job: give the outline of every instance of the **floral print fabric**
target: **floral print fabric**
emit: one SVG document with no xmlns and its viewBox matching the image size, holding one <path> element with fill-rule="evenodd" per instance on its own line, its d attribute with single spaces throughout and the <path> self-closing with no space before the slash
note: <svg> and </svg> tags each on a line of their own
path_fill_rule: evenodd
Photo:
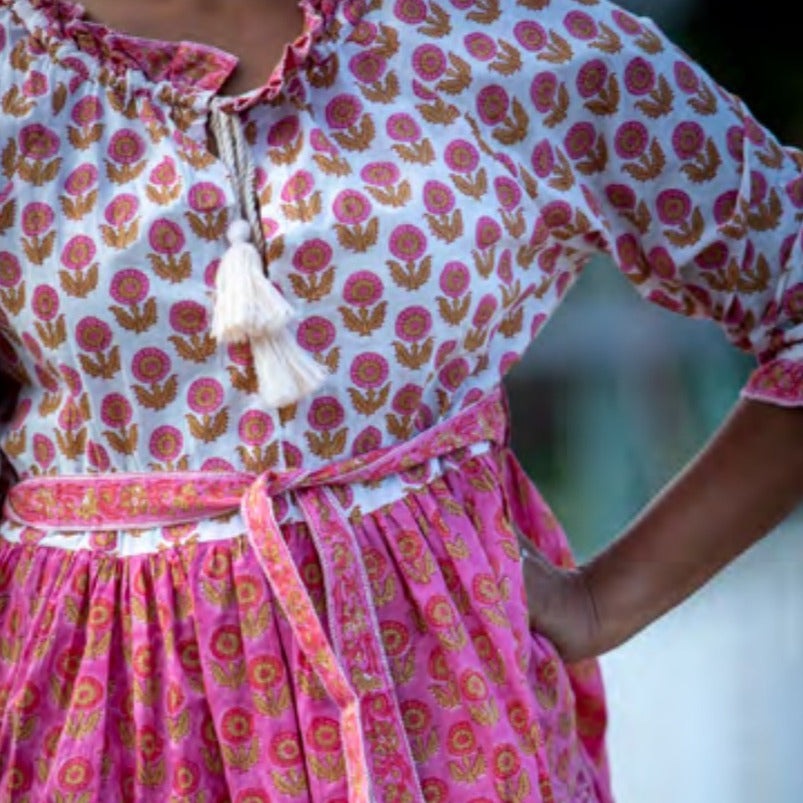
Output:
<svg viewBox="0 0 803 803">
<path fill-rule="evenodd" d="M 744 393 L 775 404 L 801 404 L 801 220 L 803 205 L 800 153 L 780 146 L 750 113 L 650 25 L 605 2 L 565 0 L 307 0 L 304 31 L 287 49 L 268 83 L 227 103 L 242 122 L 254 161 L 269 275 L 299 312 L 294 335 L 330 372 L 316 396 L 277 411 L 260 406 L 247 348 L 219 346 L 209 334 L 210 295 L 235 202 L 229 175 L 206 146 L 209 105 L 237 63 L 231 55 L 192 43 L 171 44 L 127 37 L 84 19 L 80 7 L 65 0 L 3 0 L 0 9 L 0 354 L 17 388 L 11 419 L 0 427 L 2 454 L 18 477 L 116 472 L 309 470 L 412 439 L 489 394 L 548 320 L 591 255 L 606 250 L 645 298 L 681 313 L 717 320 L 735 345 L 755 353 L 760 363 Z M 312 724 L 333 718 L 329 700 L 304 691 L 297 650 L 244 537 L 243 517 L 233 513 L 184 525 L 69 532 L 3 522 L 0 668 L 3 795 L 87 799 L 337 799 L 346 795 L 337 736 Z M 596 665 L 565 668 L 537 635 L 522 643 L 526 629 L 519 564 L 505 552 L 512 513 L 525 497 L 533 538 L 555 560 L 570 561 L 561 532 L 502 446 L 479 443 L 466 450 L 459 471 L 432 459 L 410 471 L 341 488 L 334 503 L 353 529 L 367 573 L 378 571 L 373 601 L 379 627 L 402 622 L 401 653 L 386 639 L 385 652 L 403 702 L 408 742 L 420 766 L 418 796 L 430 800 L 607 800 L 603 698 Z M 309 584 L 321 573 L 296 496 L 275 495 L 274 511 Z M 248 660 L 264 655 L 279 663 L 289 705 L 266 714 L 255 709 L 262 674 L 247 675 Z M 454 651 L 428 610 L 437 596 L 474 641 Z M 251 637 L 241 584 L 275 617 Z M 108 604 L 110 620 L 101 645 L 90 627 L 95 606 Z M 212 648 L 214 629 L 225 626 L 232 657 L 229 663 Z M 172 739 L 167 722 L 186 711 L 187 737 Z M 446 530 L 459 534 L 468 551 L 456 555 L 443 540 Z M 203 571 L 222 554 L 220 589 Z M 244 765 L 282 740 L 287 735 L 268 764 Z M 405 569 L 409 532 L 418 568 Z M 536 762 L 538 733 L 543 734 L 546 769 Z M 376 799 L 393 800 L 394 789 L 382 787 Z M 149 658 L 138 676 L 139 648 Z"/>
</svg>

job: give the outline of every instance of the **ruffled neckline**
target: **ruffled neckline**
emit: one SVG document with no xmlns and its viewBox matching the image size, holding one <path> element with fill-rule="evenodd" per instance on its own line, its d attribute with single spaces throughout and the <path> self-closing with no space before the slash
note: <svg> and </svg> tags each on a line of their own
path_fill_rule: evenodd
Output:
<svg viewBox="0 0 803 803">
<path fill-rule="evenodd" d="M 19 11 L 21 6 L 43 15 L 49 37 L 69 43 L 118 75 L 133 69 L 142 74 L 148 82 L 168 83 L 180 93 L 216 95 L 240 62 L 236 55 L 211 45 L 192 41 L 169 41 L 136 36 L 119 32 L 103 24 L 88 19 L 86 10 L 82 4 L 73 0 L 17 0 L 11 4 Z M 302 32 L 293 40 L 285 44 L 281 58 L 264 84 L 239 95 L 221 97 L 224 105 L 235 110 L 242 110 L 264 100 L 271 100 L 286 86 L 292 74 L 304 65 L 313 53 L 314 47 L 326 34 L 336 13 L 340 0 L 297 0 L 304 16 Z"/>
</svg>

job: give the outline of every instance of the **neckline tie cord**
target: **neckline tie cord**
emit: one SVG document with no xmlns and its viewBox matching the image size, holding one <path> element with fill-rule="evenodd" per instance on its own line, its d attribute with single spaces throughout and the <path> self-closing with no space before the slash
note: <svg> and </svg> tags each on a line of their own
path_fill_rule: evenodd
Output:
<svg viewBox="0 0 803 803">
<path fill-rule="evenodd" d="M 210 112 L 210 126 L 221 159 L 231 176 L 240 216 L 229 224 L 227 232 L 229 247 L 222 257 L 217 271 L 211 332 L 220 343 L 249 342 L 260 396 L 269 407 L 277 408 L 292 404 L 316 391 L 326 378 L 326 371 L 312 357 L 302 350 L 288 329 L 288 324 L 295 316 L 294 310 L 266 273 L 264 262 L 264 236 L 254 190 L 255 171 L 240 123 L 235 114 L 225 113 L 220 98 L 214 98 Z"/>
</svg>

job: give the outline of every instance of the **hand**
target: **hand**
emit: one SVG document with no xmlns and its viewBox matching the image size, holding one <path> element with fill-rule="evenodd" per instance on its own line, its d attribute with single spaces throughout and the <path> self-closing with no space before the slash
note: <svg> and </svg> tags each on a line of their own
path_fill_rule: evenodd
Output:
<svg viewBox="0 0 803 803">
<path fill-rule="evenodd" d="M 530 629 L 549 638 L 565 661 L 571 663 L 597 655 L 603 651 L 600 626 L 592 595 L 586 584 L 582 569 L 563 569 L 551 563 L 530 544 L 522 543 L 523 561 L 522 565 L 524 584 L 527 597 Z"/>
</svg>

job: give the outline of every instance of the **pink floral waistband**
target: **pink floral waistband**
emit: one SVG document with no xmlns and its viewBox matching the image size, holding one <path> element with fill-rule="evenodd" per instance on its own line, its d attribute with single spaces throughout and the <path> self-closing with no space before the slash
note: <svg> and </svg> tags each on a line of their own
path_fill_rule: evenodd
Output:
<svg viewBox="0 0 803 803">
<path fill-rule="evenodd" d="M 373 798 L 371 776 L 395 780 L 400 800 L 425 803 L 383 653 L 371 592 L 352 530 L 340 514 L 331 489 L 339 485 L 377 481 L 393 474 L 410 472 L 434 458 L 448 456 L 481 442 L 504 443 L 508 422 L 501 388 L 497 388 L 477 403 L 405 443 L 375 451 L 314 470 L 269 471 L 257 476 L 242 473 L 168 472 L 42 477 L 26 479 L 9 489 L 4 510 L 5 517 L 26 527 L 67 532 L 175 525 L 240 510 L 253 551 L 302 648 L 340 712 L 341 735 L 349 785 L 349 803 L 369 803 Z M 326 590 L 331 642 L 312 603 L 274 515 L 271 496 L 293 491 L 319 555 Z M 364 731 L 383 735 L 383 743 L 367 748 Z"/>
</svg>

